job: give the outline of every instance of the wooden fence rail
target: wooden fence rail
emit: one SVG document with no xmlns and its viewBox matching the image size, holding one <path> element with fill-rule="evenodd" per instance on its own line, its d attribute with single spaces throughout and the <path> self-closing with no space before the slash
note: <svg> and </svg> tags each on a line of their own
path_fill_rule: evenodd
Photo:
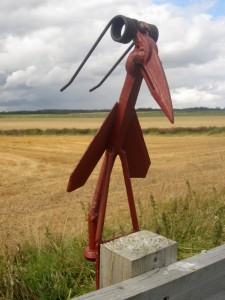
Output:
<svg viewBox="0 0 225 300">
<path fill-rule="evenodd" d="M 88 294 L 73 299 L 83 300 L 85 299 L 96 300 L 121 300 L 125 299 L 140 300 L 169 300 L 173 299 L 182 300 L 221 300 L 225 299 L 225 245 L 223 245 L 187 259 L 173 263 L 163 268 L 158 268 L 135 277 Z"/>
</svg>

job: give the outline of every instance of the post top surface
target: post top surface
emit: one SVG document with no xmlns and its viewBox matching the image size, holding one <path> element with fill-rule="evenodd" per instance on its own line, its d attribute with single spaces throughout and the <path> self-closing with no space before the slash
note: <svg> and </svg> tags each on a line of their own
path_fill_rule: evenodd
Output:
<svg viewBox="0 0 225 300">
<path fill-rule="evenodd" d="M 148 231 L 144 230 L 143 231 L 139 231 L 119 238 L 103 244 L 103 246 L 117 254 L 129 259 L 130 260 L 135 260 L 152 253 L 159 251 L 177 243 L 158 234 Z"/>
</svg>

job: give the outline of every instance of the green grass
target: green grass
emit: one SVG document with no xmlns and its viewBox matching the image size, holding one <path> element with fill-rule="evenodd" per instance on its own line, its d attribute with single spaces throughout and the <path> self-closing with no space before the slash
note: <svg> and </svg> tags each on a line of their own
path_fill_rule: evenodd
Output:
<svg viewBox="0 0 225 300">
<path fill-rule="evenodd" d="M 95 288 L 95 276 L 94 265 L 88 262 L 84 259 L 82 254 L 85 243 L 83 237 L 76 237 L 62 241 L 58 238 L 51 235 L 47 229 L 46 234 L 45 245 L 41 247 L 34 244 L 18 246 L 18 252 L 11 257 L 8 253 L 8 248 L 5 252 L 5 255 L 1 257 L 0 264 L 0 299 L 16 299 L 20 300 L 25 299 L 30 300 L 43 299 L 47 300 L 60 299 L 69 299 L 74 296 L 89 292 Z"/>
<path fill-rule="evenodd" d="M 144 134 L 163 135 L 193 135 L 197 134 L 197 135 L 201 134 L 212 135 L 224 134 L 225 132 L 225 127 L 205 127 L 201 126 L 203 127 L 183 127 L 163 128 L 147 128 L 142 130 L 142 131 Z"/>
<path fill-rule="evenodd" d="M 77 113 L 59 114 L 34 114 L 30 113 L 26 114 L 0 114 L 0 119 L 6 118 L 15 119 L 26 119 L 30 118 L 35 119 L 43 119 L 66 118 L 89 118 L 104 118 L 107 116 L 108 112 L 91 112 L 87 113 L 83 112 L 85 113 Z"/>
<path fill-rule="evenodd" d="M 192 190 L 188 181 L 187 183 L 187 193 L 185 197 L 172 199 L 167 203 L 157 203 L 157 202 L 152 195 L 144 204 L 140 201 L 138 201 L 139 213 L 139 218 L 142 228 L 151 230 L 176 241 L 179 245 L 178 252 L 178 258 L 183 259 L 187 257 L 195 255 L 203 250 L 207 250 L 225 243 L 225 189 L 221 191 L 215 191 L 209 194 L 203 196 Z"/>
<path fill-rule="evenodd" d="M 35 128 L 31 129 L 18 129 L 4 130 L 0 130 L 0 136 L 9 136 L 42 135 L 92 135 L 96 134 L 98 129 L 93 129 L 89 128 L 85 129 L 70 128 L 56 129 L 52 128 L 43 130 L 44 129 Z M 143 134 L 160 135 L 191 135 L 195 134 L 216 135 L 220 135 L 225 134 L 225 127 L 174 127 L 172 128 L 146 128 L 142 130 Z"/>
<path fill-rule="evenodd" d="M 96 134 L 97 130 L 98 129 L 85 129 L 69 128 L 57 129 L 51 128 L 43 130 L 38 128 L 32 128 L 30 129 L 18 129 L 4 130 L 0 130 L 0 136 L 24 136 L 43 135 L 92 135 Z"/>
<path fill-rule="evenodd" d="M 17 119 L 35 118 L 33 119 L 42 118 L 44 119 L 49 118 L 105 118 L 109 111 L 110 110 L 80 110 L 74 111 L 76 110 L 56 110 L 51 110 L 36 111 L 4 112 L 0 112 L 0 118 L 12 118 Z M 187 117 L 196 116 L 225 116 L 225 109 L 215 109 L 196 107 L 198 108 L 182 109 L 174 109 L 174 115 L 177 116 Z M 141 108 L 136 110 L 139 117 L 158 117 L 165 116 L 161 109 Z"/>
<path fill-rule="evenodd" d="M 20 300 L 27 299 L 31 300 L 42 299 L 46 300 L 61 299 L 66 299 L 83 294 L 95 289 L 95 283 L 94 264 L 85 261 L 83 257 L 83 249 L 86 244 L 85 238 L 81 236 L 61 240 L 60 238 L 54 236 L 46 229 L 45 238 L 45 242 L 42 246 L 33 244 L 25 245 L 19 245 L 16 253 L 12 257 L 6 247 L 4 255 L 0 257 L 0 299 L 16 299 Z M 166 203 L 158 203 L 152 194 L 148 199 L 140 199 L 136 201 L 140 224 L 141 228 L 153 231 L 178 242 L 178 259 L 182 259 L 199 253 L 203 250 L 207 250 L 225 243 L 225 189 L 221 191 L 214 191 L 204 196 L 199 194 L 192 190 L 187 181 L 187 194 L 182 198 L 175 198 Z M 129 220 L 122 217 L 124 224 L 111 224 L 107 226 L 104 232 L 105 238 L 129 231 Z"/>
</svg>

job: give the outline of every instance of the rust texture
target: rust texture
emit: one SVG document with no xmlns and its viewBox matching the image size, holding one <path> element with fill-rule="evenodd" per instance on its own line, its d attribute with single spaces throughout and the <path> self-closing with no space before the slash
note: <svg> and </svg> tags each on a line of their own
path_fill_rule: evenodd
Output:
<svg viewBox="0 0 225 300">
<path fill-rule="evenodd" d="M 84 185 L 90 175 L 101 157 L 105 154 L 90 209 L 88 221 L 89 233 L 89 245 L 84 251 L 84 256 L 89 260 L 96 261 L 96 273 L 97 289 L 99 286 L 99 272 L 100 244 L 103 243 L 102 236 L 104 222 L 111 174 L 116 157 L 119 156 L 121 162 L 132 224 L 131 232 L 137 232 L 139 228 L 137 216 L 130 178 L 144 178 L 148 171 L 150 164 L 150 160 L 135 109 L 136 102 L 143 79 L 152 95 L 172 124 L 174 121 L 172 103 L 168 86 L 164 71 L 159 57 L 156 42 L 150 35 L 151 26 L 141 21 L 139 25 L 140 30 L 136 30 L 133 38 L 134 48 L 130 53 L 126 62 L 126 76 L 119 100 L 114 106 L 96 135 L 71 175 L 68 184 L 67 190 L 70 192 Z"/>
</svg>

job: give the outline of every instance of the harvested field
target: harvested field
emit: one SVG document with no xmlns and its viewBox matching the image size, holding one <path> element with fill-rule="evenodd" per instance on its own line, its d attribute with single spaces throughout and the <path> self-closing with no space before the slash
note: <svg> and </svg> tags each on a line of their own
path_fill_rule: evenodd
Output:
<svg viewBox="0 0 225 300">
<path fill-rule="evenodd" d="M 40 244 L 47 229 L 62 236 L 70 236 L 87 230 L 86 215 L 94 190 L 100 165 L 99 164 L 85 186 L 74 192 L 70 193 L 65 192 L 69 175 L 93 137 L 89 136 L 32 136 L 16 137 L 0 136 L 1 169 L 0 176 L 0 239 L 1 245 L 7 245 L 12 249 L 19 243 L 29 240 Z M 133 179 L 133 188 L 136 201 L 146 202 L 152 194 L 156 201 L 166 201 L 173 197 L 178 197 L 186 194 L 188 180 L 192 189 L 204 194 L 225 188 L 225 136 L 208 136 L 204 135 L 198 136 L 156 136 L 146 135 L 145 138 L 152 163 L 146 179 Z M 117 160 L 113 170 L 108 207 L 108 221 L 119 220 L 118 223 L 126 221 L 121 217 L 127 213 L 127 204 L 121 172 L 120 164 Z"/>
<path fill-rule="evenodd" d="M 42 129 L 48 129 L 53 128 L 57 129 L 68 128 L 72 128 L 83 129 L 92 128 L 96 129 L 99 128 L 103 121 L 106 114 L 102 113 L 100 116 L 98 115 L 91 117 L 78 117 L 80 116 L 70 117 L 66 116 L 60 117 L 55 116 L 50 118 L 29 116 L 21 117 L 16 116 L 0 118 L 0 130 L 23 129 L 37 128 Z M 172 126 L 165 116 L 142 116 L 139 113 L 140 117 L 141 128 L 147 128 L 151 127 L 160 128 L 185 127 L 225 127 L 225 115 L 217 116 L 194 116 L 190 115 L 184 116 L 175 116 L 175 122 Z"/>
</svg>

